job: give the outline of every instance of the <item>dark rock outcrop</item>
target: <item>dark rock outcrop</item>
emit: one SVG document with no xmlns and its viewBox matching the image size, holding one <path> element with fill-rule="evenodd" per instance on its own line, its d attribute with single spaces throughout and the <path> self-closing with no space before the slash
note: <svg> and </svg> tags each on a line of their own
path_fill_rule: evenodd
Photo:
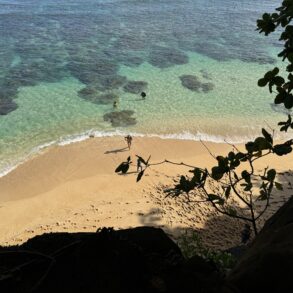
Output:
<svg viewBox="0 0 293 293">
<path fill-rule="evenodd" d="M 279 209 L 277 213 L 272 216 L 266 223 L 261 231 L 245 254 L 244 254 L 235 268 L 231 273 L 228 280 L 240 289 L 241 293 L 256 292 L 292 292 L 293 288 L 292 282 L 293 260 L 293 197 L 284 206 Z"/>
</svg>

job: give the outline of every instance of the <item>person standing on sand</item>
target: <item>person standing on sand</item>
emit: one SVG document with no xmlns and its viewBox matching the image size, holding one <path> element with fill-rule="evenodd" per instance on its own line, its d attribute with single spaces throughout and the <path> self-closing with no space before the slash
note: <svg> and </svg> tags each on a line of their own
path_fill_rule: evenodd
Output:
<svg viewBox="0 0 293 293">
<path fill-rule="evenodd" d="M 129 135 L 128 134 L 125 138 L 126 141 L 129 149 L 130 151 L 132 141 L 132 137 Z"/>
</svg>

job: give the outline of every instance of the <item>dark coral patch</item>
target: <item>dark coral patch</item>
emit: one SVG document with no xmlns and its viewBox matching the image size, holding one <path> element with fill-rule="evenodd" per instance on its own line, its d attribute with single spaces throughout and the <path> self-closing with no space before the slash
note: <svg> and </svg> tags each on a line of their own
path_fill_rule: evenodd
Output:
<svg viewBox="0 0 293 293">
<path fill-rule="evenodd" d="M 143 81 L 129 81 L 123 88 L 125 92 L 136 94 L 138 94 L 145 90 L 147 88 L 148 84 L 147 82 Z"/>
<path fill-rule="evenodd" d="M 91 87 L 85 87 L 78 92 L 78 95 L 82 98 L 95 104 L 110 104 L 119 99 L 118 95 L 112 93 L 108 93 L 100 95 L 98 91 L 95 88 Z"/>
<path fill-rule="evenodd" d="M 117 89 L 122 86 L 126 83 L 127 79 L 125 76 L 115 75 L 111 76 L 100 76 L 100 78 L 96 81 L 95 86 L 98 89 L 102 91 L 114 89 Z"/>
<path fill-rule="evenodd" d="M 187 64 L 188 62 L 188 56 L 183 53 L 183 52 L 176 49 L 164 47 L 155 47 L 151 52 L 149 56 L 148 62 L 152 65 L 159 68 L 165 68 L 170 67 L 174 65 L 180 65 Z"/>
<path fill-rule="evenodd" d="M 214 89 L 214 84 L 210 82 L 206 83 L 202 83 L 201 85 L 202 91 L 206 93 Z"/>
<path fill-rule="evenodd" d="M 199 91 L 201 87 L 201 83 L 196 76 L 192 75 L 183 75 L 179 77 L 181 81 L 183 87 L 184 87 L 192 91 Z"/>
<path fill-rule="evenodd" d="M 182 86 L 192 91 L 199 92 L 201 89 L 202 91 L 202 92 L 206 93 L 214 89 L 214 84 L 210 82 L 206 83 L 202 83 L 195 75 L 183 75 L 179 77 L 181 81 Z"/>
<path fill-rule="evenodd" d="M 18 107 L 16 103 L 11 99 L 0 99 L 0 115 L 6 115 L 11 112 L 17 109 Z"/>
<path fill-rule="evenodd" d="M 104 121 L 109 122 L 110 122 L 113 127 L 126 127 L 131 125 L 135 125 L 137 123 L 136 118 L 132 117 L 132 116 L 134 113 L 134 111 L 130 110 L 121 110 L 123 111 L 111 112 L 107 113 L 102 117 L 104 117 Z"/>
</svg>

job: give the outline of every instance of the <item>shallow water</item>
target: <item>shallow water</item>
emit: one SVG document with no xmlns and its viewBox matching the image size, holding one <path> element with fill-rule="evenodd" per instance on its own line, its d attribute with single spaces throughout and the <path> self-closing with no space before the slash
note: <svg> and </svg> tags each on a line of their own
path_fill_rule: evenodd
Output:
<svg viewBox="0 0 293 293">
<path fill-rule="evenodd" d="M 284 115 L 282 109 L 271 108 L 272 99 L 267 90 L 256 87 L 257 80 L 269 69 L 279 64 L 275 57 L 281 48 L 276 37 L 264 37 L 255 31 L 257 18 L 265 11 L 271 11 L 278 6 L 279 1 L 187 0 L 172 1 L 168 0 L 63 0 L 59 1 L 47 0 L 0 1 L 0 114 L 0 170 L 6 169 L 48 144 L 79 139 L 83 134 L 94 131 L 98 135 L 132 133 L 194 139 L 243 141 L 258 134 L 265 121 L 274 126 Z M 104 121 L 103 115 L 113 111 L 112 120 Z M 145 101 L 140 96 L 141 90 L 147 93 Z M 113 101 L 117 101 L 118 107 L 113 109 Z M 145 83 L 132 83 L 132 81 L 142 81 Z"/>
</svg>

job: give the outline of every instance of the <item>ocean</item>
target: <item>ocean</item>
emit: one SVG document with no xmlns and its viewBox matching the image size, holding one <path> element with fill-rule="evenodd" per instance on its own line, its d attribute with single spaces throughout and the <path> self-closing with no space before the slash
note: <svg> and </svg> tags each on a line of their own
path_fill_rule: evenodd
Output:
<svg viewBox="0 0 293 293">
<path fill-rule="evenodd" d="M 4 0 L 0 0 L 0 171 L 3 175 L 16 165 L 45 147 L 55 144 L 64 144 L 85 139 L 91 134 L 98 136 L 124 135 L 129 133 L 141 136 L 158 136 L 164 138 L 193 139 L 220 142 L 227 140 L 233 142 L 243 142 L 258 135 L 262 126 L 276 127 L 276 122 L 285 117 L 287 111 L 273 105 L 273 97 L 266 88 L 258 88 L 257 81 L 268 70 L 283 64 L 276 57 L 282 46 L 276 34 L 267 38 L 256 31 L 256 20 L 265 12 L 272 12 L 281 2 L 274 0 L 175 0 Z M 145 98 L 141 98 L 141 92 L 147 93 Z M 118 107 L 112 107 L 115 100 Z"/>
</svg>

